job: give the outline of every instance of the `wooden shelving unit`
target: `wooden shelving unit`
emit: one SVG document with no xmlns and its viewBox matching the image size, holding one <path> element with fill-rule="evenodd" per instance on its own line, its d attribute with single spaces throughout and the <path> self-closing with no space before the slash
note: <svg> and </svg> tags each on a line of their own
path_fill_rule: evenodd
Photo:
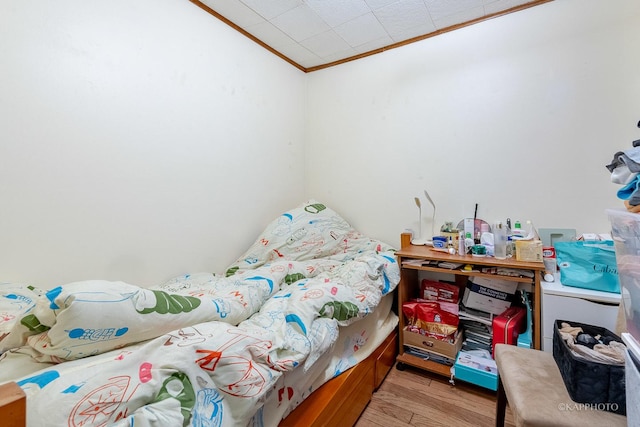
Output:
<svg viewBox="0 0 640 427">
<path fill-rule="evenodd" d="M 490 257 L 481 257 L 453 255 L 433 249 L 427 246 L 415 246 L 410 244 L 408 236 L 402 236 L 402 248 L 396 253 L 401 273 L 400 282 L 398 286 L 399 338 L 399 352 L 397 358 L 397 362 L 409 365 L 446 376 L 450 376 L 450 367 L 446 365 L 412 355 L 404 352 L 404 329 L 406 324 L 402 311 L 402 304 L 418 296 L 420 286 L 419 279 L 419 271 L 426 271 L 451 275 L 455 277 L 455 282 L 460 288 L 462 296 L 469 276 L 483 277 L 530 284 L 533 294 L 532 320 L 533 326 L 532 334 L 534 349 L 541 349 L 541 274 L 544 270 L 544 264 L 540 262 L 524 262 L 509 258 L 501 260 Z M 479 269 L 483 267 L 501 267 L 533 272 L 533 277 L 506 276 L 459 269 L 451 269 L 430 265 L 418 265 L 407 261 L 422 260 L 426 263 L 433 261 L 443 261 L 466 265 L 472 265 Z"/>
</svg>

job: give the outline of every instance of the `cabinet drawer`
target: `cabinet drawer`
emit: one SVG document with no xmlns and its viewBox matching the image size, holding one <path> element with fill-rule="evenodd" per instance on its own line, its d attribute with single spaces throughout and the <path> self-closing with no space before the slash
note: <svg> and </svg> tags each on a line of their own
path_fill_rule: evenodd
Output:
<svg viewBox="0 0 640 427">
<path fill-rule="evenodd" d="M 26 426 L 26 396 L 24 392 L 16 383 L 12 382 L 13 383 L 6 383 L 0 386 L 0 419 L 2 419 L 2 425 L 8 427 Z"/>
<path fill-rule="evenodd" d="M 553 326 L 556 319 L 561 319 L 603 327 L 615 333 L 619 306 L 616 304 L 597 302 L 581 298 L 543 294 L 542 308 L 543 326 L 543 350 L 548 351 L 552 351 Z"/>
<path fill-rule="evenodd" d="M 377 389 L 381 384 L 387 374 L 394 364 L 398 348 L 398 334 L 394 333 L 392 339 L 387 340 L 387 344 L 384 349 L 377 358 L 375 364 L 374 389 Z"/>
<path fill-rule="evenodd" d="M 420 348 L 427 351 L 436 353 L 447 357 L 451 359 L 455 359 L 458 352 L 461 349 L 463 341 L 463 333 L 458 333 L 454 343 L 445 342 L 432 337 L 409 331 L 405 328 L 403 332 L 403 344 Z"/>
</svg>

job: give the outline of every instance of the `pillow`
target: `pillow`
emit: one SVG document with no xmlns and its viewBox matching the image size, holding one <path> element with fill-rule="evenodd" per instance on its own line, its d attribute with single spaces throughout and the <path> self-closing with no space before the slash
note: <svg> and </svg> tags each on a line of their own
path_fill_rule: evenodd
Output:
<svg viewBox="0 0 640 427">
<path fill-rule="evenodd" d="M 12 348 L 23 346 L 26 342 L 27 336 L 42 332 L 42 325 L 36 325 L 29 321 L 33 316 L 30 314 L 36 305 L 36 300 L 45 292 L 30 285 L 7 283 L 0 283 L 0 354 Z"/>
<path fill-rule="evenodd" d="M 298 261 L 325 258 L 341 261 L 352 259 L 364 250 L 382 251 L 391 250 L 389 246 L 375 240 L 367 238 L 353 228 L 350 224 L 334 211 L 325 205 L 312 199 L 284 213 L 269 224 L 256 241 L 227 271 L 227 276 L 238 270 L 255 268 L 269 262 L 277 260 L 294 260 Z"/>
</svg>

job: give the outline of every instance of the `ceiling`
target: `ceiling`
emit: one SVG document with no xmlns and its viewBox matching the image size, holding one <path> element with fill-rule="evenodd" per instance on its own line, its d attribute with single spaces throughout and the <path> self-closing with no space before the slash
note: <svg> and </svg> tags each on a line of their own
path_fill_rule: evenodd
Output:
<svg viewBox="0 0 640 427">
<path fill-rule="evenodd" d="M 487 19 L 545 3 L 552 0 L 324 0 L 189 0 L 303 71 L 310 72 L 377 53 L 430 37 Z"/>
</svg>

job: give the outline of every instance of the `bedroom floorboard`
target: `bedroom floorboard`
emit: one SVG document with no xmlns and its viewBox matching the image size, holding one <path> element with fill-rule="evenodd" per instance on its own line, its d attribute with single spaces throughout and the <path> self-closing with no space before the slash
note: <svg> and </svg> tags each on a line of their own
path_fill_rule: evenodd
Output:
<svg viewBox="0 0 640 427">
<path fill-rule="evenodd" d="M 356 423 L 355 427 L 412 427 L 421 426 L 491 427 L 495 426 L 496 392 L 459 381 L 454 386 L 449 383 L 447 378 L 412 368 L 408 365 L 403 372 L 393 366 L 389 373 Z M 507 405 L 505 426 L 514 427 L 513 417 Z"/>
</svg>

